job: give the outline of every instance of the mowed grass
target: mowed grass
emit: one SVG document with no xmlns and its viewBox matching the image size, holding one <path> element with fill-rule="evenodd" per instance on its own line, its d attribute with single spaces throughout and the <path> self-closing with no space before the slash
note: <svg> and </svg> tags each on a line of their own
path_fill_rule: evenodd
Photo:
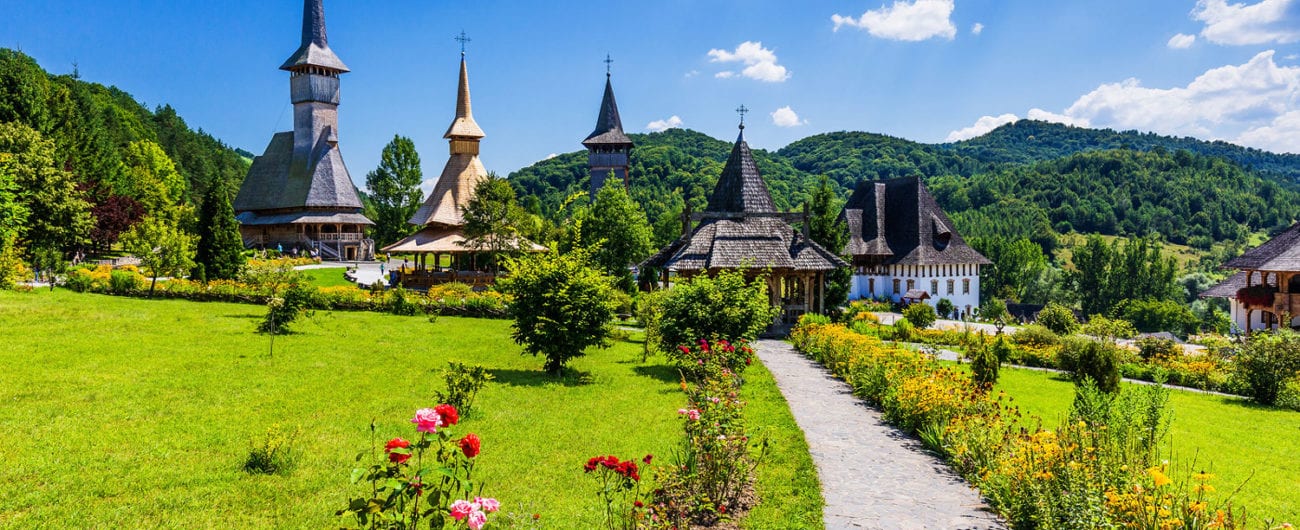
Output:
<svg viewBox="0 0 1300 530">
<path fill-rule="evenodd" d="M 536 512 L 541 528 L 593 528 L 601 525 L 595 482 L 581 470 L 588 457 L 611 453 L 627 458 L 653 453 L 665 465 L 681 436 L 676 411 L 684 402 L 675 371 L 658 359 L 640 363 L 640 344 L 623 342 L 570 363 L 579 374 L 559 381 L 539 371 L 543 360 L 523 355 L 509 337 L 509 321 L 443 317 L 437 320 L 366 313 L 322 312 L 296 326 L 297 334 L 276 338 L 274 356 L 268 356 L 268 338 L 251 332 L 264 310 L 260 306 L 135 299 L 59 292 L 0 293 L 0 504 L 0 527 L 336 528 L 335 511 L 362 488 L 348 482 L 356 454 L 372 447 L 368 424 L 376 422 L 379 441 L 415 434 L 409 420 L 416 408 L 430 406 L 448 360 L 488 366 L 497 379 L 480 393 L 473 416 L 453 428 L 457 434 L 475 432 L 484 440 L 475 473 L 504 507 L 493 521 L 508 529 L 510 518 L 530 519 Z M 807 447 L 770 375 L 757 364 L 747 377 L 748 421 L 753 433 L 773 439 L 773 452 L 757 476 L 760 504 L 749 519 L 748 528 L 820 528 L 822 499 Z M 249 475 L 240 469 L 251 445 L 262 441 L 268 429 L 297 430 L 298 467 L 284 476 Z"/>
<path fill-rule="evenodd" d="M 1167 412 L 1172 414 L 1169 445 L 1163 448 L 1174 469 L 1181 472 L 1206 470 L 1217 476 L 1212 484 L 1220 498 L 1241 487 L 1233 499 L 1235 504 L 1245 507 L 1255 526 L 1266 517 L 1277 522 L 1300 523 L 1300 412 L 1255 405 L 1248 400 L 1176 390 L 1172 390 Z M 1042 417 L 1045 428 L 1054 428 L 1068 412 L 1074 393 L 1073 383 L 1061 376 L 1034 370 L 1004 368 L 997 386 L 1013 398 L 1022 413 Z"/>
<path fill-rule="evenodd" d="M 355 286 L 355 283 L 347 280 L 344 276 L 345 268 L 339 267 L 337 268 L 332 267 L 328 268 L 306 269 L 299 271 L 308 279 L 309 283 L 317 287 L 351 286 Z"/>
</svg>

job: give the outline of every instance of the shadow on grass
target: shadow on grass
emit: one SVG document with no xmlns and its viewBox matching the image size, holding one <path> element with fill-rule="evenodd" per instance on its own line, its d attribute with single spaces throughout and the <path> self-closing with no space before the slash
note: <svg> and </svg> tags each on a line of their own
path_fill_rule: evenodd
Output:
<svg viewBox="0 0 1300 530">
<path fill-rule="evenodd" d="M 219 316 L 222 318 L 235 319 L 258 320 L 264 318 L 264 315 L 250 314 L 224 314 Z"/>
<path fill-rule="evenodd" d="M 653 378 L 666 383 L 675 384 L 681 381 L 681 375 L 676 368 L 666 365 L 644 365 L 634 367 L 633 370 L 637 375 Z"/>
<path fill-rule="evenodd" d="M 487 371 L 493 376 L 493 381 L 512 386 L 538 386 L 559 385 L 567 387 L 578 387 L 592 384 L 594 380 L 590 372 L 580 371 L 566 368 L 562 376 L 558 377 L 541 370 L 491 369 Z"/>
</svg>

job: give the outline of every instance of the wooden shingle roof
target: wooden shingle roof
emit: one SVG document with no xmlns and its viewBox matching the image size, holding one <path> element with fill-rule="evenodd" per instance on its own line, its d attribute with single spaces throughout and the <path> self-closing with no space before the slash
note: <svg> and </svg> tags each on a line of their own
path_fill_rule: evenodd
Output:
<svg viewBox="0 0 1300 530">
<path fill-rule="evenodd" d="M 860 181 L 841 213 L 850 232 L 850 238 L 844 250 L 845 254 L 883 258 L 883 264 L 925 265 L 940 264 L 990 264 L 991 262 L 968 245 L 961 236 L 918 177 L 906 177 L 882 181 Z"/>
<path fill-rule="evenodd" d="M 662 268 L 678 272 L 752 268 L 803 271 L 829 271 L 847 265 L 843 260 L 795 230 L 777 214 L 767 189 L 741 132 L 709 202 L 709 210 L 699 224 L 691 233 L 680 238 L 643 262 L 640 266 Z"/>
<path fill-rule="evenodd" d="M 481 140 L 485 135 L 473 118 L 471 104 L 466 62 L 463 54 L 460 64 L 460 73 L 455 118 L 444 135 L 445 139 L 459 138 Z"/>
<path fill-rule="evenodd" d="M 585 146 L 590 147 L 602 145 L 623 146 L 630 147 L 634 144 L 624 132 L 612 86 L 610 76 L 608 75 L 595 129 L 581 144 Z"/>
<path fill-rule="evenodd" d="M 1280 234 L 1259 246 L 1249 250 L 1223 264 L 1221 268 L 1232 269 L 1263 270 L 1270 271 L 1300 271 L 1300 223 L 1296 223 Z"/>
<path fill-rule="evenodd" d="M 1247 272 L 1243 271 L 1235 274 L 1203 292 L 1198 295 L 1199 298 L 1235 298 L 1239 290 L 1246 287 L 1246 278 Z"/>
<path fill-rule="evenodd" d="M 311 207 L 361 210 L 362 203 L 341 156 L 337 144 L 332 141 L 333 133 L 327 129 L 310 152 L 306 152 L 300 157 L 295 157 L 293 132 L 283 132 L 275 134 L 262 155 L 255 158 L 233 204 L 237 212 Z"/>
<path fill-rule="evenodd" d="M 334 70 L 341 73 L 349 71 L 348 67 L 341 61 L 329 47 L 326 29 L 323 6 L 323 0 L 304 0 L 304 13 L 301 45 L 294 53 L 280 68 L 284 70 L 292 70 L 299 67 L 308 66 L 315 66 Z"/>
</svg>

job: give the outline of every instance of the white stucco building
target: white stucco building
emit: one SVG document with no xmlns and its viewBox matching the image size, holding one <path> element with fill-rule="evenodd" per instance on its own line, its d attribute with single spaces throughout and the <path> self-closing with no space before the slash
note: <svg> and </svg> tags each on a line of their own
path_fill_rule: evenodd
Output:
<svg viewBox="0 0 1300 530">
<path fill-rule="evenodd" d="M 841 214 L 851 235 L 843 253 L 850 255 L 854 272 L 849 299 L 887 299 L 897 302 L 907 299 L 935 305 L 942 299 L 949 299 L 960 314 L 970 315 L 979 305 L 979 269 L 992 263 L 966 243 L 918 177 L 909 177 L 880 181 L 863 181 L 858 185 Z"/>
</svg>

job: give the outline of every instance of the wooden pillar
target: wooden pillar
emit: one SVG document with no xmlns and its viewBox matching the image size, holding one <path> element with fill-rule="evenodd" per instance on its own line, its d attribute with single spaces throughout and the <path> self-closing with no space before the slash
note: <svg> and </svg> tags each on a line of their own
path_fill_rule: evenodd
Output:
<svg viewBox="0 0 1300 530">
<path fill-rule="evenodd" d="M 817 286 L 818 290 L 817 304 L 818 314 L 825 314 L 825 293 L 826 273 L 822 272 L 818 274 Z"/>
</svg>

